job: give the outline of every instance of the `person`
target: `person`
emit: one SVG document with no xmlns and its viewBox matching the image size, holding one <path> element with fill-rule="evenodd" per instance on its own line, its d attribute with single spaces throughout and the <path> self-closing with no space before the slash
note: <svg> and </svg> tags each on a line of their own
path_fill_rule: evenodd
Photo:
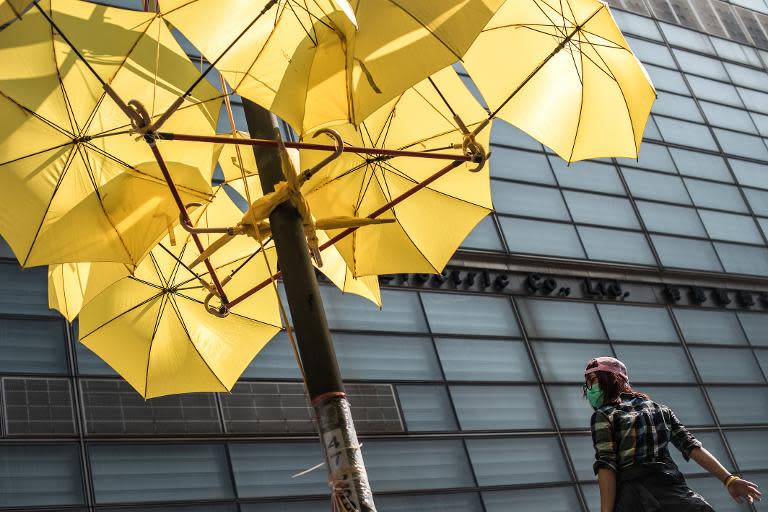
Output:
<svg viewBox="0 0 768 512">
<path fill-rule="evenodd" d="M 585 370 L 584 395 L 594 410 L 590 423 L 595 453 L 594 472 L 598 476 L 601 512 L 715 512 L 701 496 L 690 489 L 668 451 L 669 442 L 682 453 L 685 460 L 693 459 L 703 468 L 723 482 L 727 491 L 737 503 L 758 501 L 762 497 L 757 485 L 727 471 L 720 463 L 681 423 L 670 408 L 652 401 L 647 395 L 633 390 L 629 382 L 627 368 L 622 362 L 612 357 L 599 357 L 589 361 Z"/>
</svg>

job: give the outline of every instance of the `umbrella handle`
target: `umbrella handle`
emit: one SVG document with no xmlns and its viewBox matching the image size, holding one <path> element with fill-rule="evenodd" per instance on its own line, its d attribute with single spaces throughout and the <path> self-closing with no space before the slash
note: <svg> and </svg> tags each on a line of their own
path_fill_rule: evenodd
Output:
<svg viewBox="0 0 768 512">
<path fill-rule="evenodd" d="M 332 137 L 335 143 L 335 149 L 333 153 L 311 168 L 302 172 L 299 177 L 299 183 L 302 184 L 309 180 L 315 173 L 341 156 L 344 150 L 344 141 L 341 135 L 335 130 L 328 128 L 323 128 L 313 134 L 313 138 L 315 138 L 321 134 L 326 134 Z"/>
<path fill-rule="evenodd" d="M 185 220 L 183 213 L 180 213 L 179 218 L 181 227 L 186 231 L 192 234 L 222 234 L 233 235 L 237 234 L 236 229 L 231 227 L 213 228 L 196 228 Z M 202 207 L 204 204 L 197 202 L 186 203 L 184 207 L 188 210 L 194 207 Z"/>
<path fill-rule="evenodd" d="M 227 304 L 222 303 L 219 307 L 215 307 L 210 304 L 211 299 L 218 296 L 215 292 L 210 292 L 204 300 L 204 304 L 206 311 L 214 316 L 221 318 L 225 318 L 230 314 L 230 310 Z"/>
<path fill-rule="evenodd" d="M 474 134 L 470 133 L 465 133 L 462 145 L 463 150 L 466 155 L 471 158 L 471 162 L 478 164 L 477 166 L 469 170 L 472 172 L 478 172 L 483 169 L 487 160 L 491 153 L 486 153 L 485 148 L 475 140 Z"/>
</svg>

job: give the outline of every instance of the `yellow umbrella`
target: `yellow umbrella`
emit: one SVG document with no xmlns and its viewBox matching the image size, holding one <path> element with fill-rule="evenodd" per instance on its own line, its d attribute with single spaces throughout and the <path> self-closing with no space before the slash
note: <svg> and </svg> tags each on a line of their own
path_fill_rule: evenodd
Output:
<svg viewBox="0 0 768 512">
<path fill-rule="evenodd" d="M 276 113 L 298 131 L 303 132 L 333 123 L 352 122 L 357 124 L 394 97 L 431 74 L 460 59 L 503 0 L 442 0 L 438 2 L 419 0 L 350 0 L 358 28 L 350 21 L 349 10 L 330 0 L 275 0 L 257 3 L 247 0 L 162 0 L 160 6 L 165 18 L 183 33 L 222 74 L 237 93 Z"/>
<path fill-rule="evenodd" d="M 488 168 L 475 172 L 469 172 L 476 164 L 463 164 L 384 212 L 379 218 L 396 219 L 394 223 L 361 227 L 335 245 L 355 276 L 409 272 L 440 273 L 464 239 L 492 208 Z M 430 152 L 435 150 L 460 154 L 464 134 L 454 117 L 454 112 L 470 127 L 486 118 L 486 114 L 452 69 L 447 68 L 409 90 L 373 114 L 357 128 L 349 124 L 337 129 L 345 141 L 357 146 Z M 343 156 L 305 182 L 302 191 L 316 217 L 367 217 L 431 177 L 444 166 L 446 161 L 406 157 L 372 157 L 344 151 Z M 302 153 L 302 167 L 310 167 L 326 155 L 305 149 Z M 487 130 L 481 134 L 479 141 L 487 148 Z M 328 235 L 336 236 L 342 230 L 329 230 Z"/>
<path fill-rule="evenodd" d="M 0 26 L 1 26 L 17 18 L 21 18 L 22 15 L 27 6 L 31 2 L 28 0 L 0 0 Z"/>
<path fill-rule="evenodd" d="M 0 135 L 0 231 L 23 266 L 81 261 L 112 261 L 135 265 L 175 222 L 179 214 L 148 145 L 130 132 L 129 118 L 103 88 L 102 80 L 121 98 L 140 100 L 151 116 L 164 111 L 181 93 L 177 83 L 186 84 L 199 74 L 174 39 L 162 20 L 153 14 L 129 11 L 75 0 L 44 0 L 24 14 L 23 19 L 0 31 Z M 212 147 L 175 143 L 162 149 L 185 202 L 206 200 L 211 192 L 210 180 L 216 155 Z M 213 134 L 220 100 L 206 101 L 220 95 L 212 86 L 202 83 L 169 123 L 196 132 Z"/>
<path fill-rule="evenodd" d="M 50 308 L 58 311 L 70 322 L 74 321 L 83 306 L 116 281 L 130 275 L 130 270 L 125 264 L 104 262 L 99 263 L 81 262 L 50 265 L 48 272 L 48 303 Z"/>
<path fill-rule="evenodd" d="M 336 247 L 332 245 L 322 251 L 322 259 L 323 265 L 317 268 L 336 285 L 343 293 L 352 293 L 367 298 L 381 308 L 381 298 L 378 280 L 378 276 L 362 276 L 356 279 Z M 249 187 L 250 196 L 252 200 L 261 196 L 261 189 L 257 179 L 256 163 L 253 151 L 250 147 L 241 147 L 238 155 L 235 145 L 223 144 L 220 159 L 220 165 L 227 183 L 243 197 L 246 197 L 245 186 Z M 318 241 L 321 245 L 329 240 L 328 234 L 323 230 L 317 230 Z M 248 177 L 246 186 L 241 177 L 241 167 Z M 237 132 L 236 136 L 242 138 L 248 138 L 248 134 L 241 132 Z M 295 155 L 298 161 L 298 153 L 289 149 L 290 155 Z"/>
<path fill-rule="evenodd" d="M 655 96 L 655 90 L 644 68 L 631 51 L 614 20 L 607 5 L 599 0 L 513 0 L 504 4 L 465 55 L 464 66 L 495 114 L 525 131 L 569 161 L 601 157 L 637 157 L 644 129 Z"/>
<path fill-rule="evenodd" d="M 171 245 L 169 237 L 160 242 L 130 276 L 121 278 L 106 288 L 83 307 L 79 318 L 80 341 L 109 364 L 145 398 L 191 392 L 229 391 L 255 355 L 280 329 L 277 297 L 272 287 L 267 287 L 242 302 L 224 318 L 211 315 L 204 307 L 210 287 L 200 283 L 208 277 L 197 269 L 203 266 L 190 266 L 199 254 L 189 235 L 180 226 L 176 228 L 176 246 Z M 252 240 L 241 237 L 211 257 L 215 270 L 221 275 L 241 274 L 248 279 L 233 279 L 226 284 L 226 290 L 234 296 L 245 291 L 253 279 L 262 280 L 270 275 L 267 264 Z M 219 226 L 241 213 L 223 192 L 204 211 L 197 223 L 200 227 Z M 271 269 L 276 267 L 275 248 L 266 248 Z M 92 278 L 99 278 L 97 263 L 91 269 Z"/>
</svg>

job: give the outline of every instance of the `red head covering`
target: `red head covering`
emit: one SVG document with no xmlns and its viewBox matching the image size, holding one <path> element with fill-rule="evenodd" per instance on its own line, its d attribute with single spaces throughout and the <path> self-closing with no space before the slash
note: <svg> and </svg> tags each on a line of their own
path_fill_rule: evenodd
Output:
<svg viewBox="0 0 768 512">
<path fill-rule="evenodd" d="M 585 379 L 591 374 L 600 371 L 612 373 L 621 377 L 628 382 L 628 374 L 626 366 L 620 361 L 612 357 L 603 356 L 605 357 L 598 357 L 593 359 L 588 362 L 585 372 Z"/>
</svg>

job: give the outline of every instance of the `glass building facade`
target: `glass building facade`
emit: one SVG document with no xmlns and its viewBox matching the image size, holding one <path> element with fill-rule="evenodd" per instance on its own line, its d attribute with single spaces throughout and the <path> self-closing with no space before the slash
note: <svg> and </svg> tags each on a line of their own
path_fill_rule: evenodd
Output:
<svg viewBox="0 0 768 512">
<path fill-rule="evenodd" d="M 538 143 L 507 124 L 494 125 L 492 183 L 496 212 L 478 226 L 442 276 L 404 275 L 382 277 L 384 310 L 323 284 L 325 305 L 379 511 L 497 512 L 502 511 L 599 512 L 589 428 L 590 408 L 581 397 L 582 371 L 588 358 L 612 354 L 627 363 L 634 386 L 667 404 L 725 466 L 768 488 L 768 2 L 761 0 L 613 0 L 615 16 L 659 91 L 639 160 L 610 159 L 567 165 Z M 47 307 L 46 269 L 20 269 L 5 245 L 0 252 L 0 510 L 317 512 L 330 510 L 324 473 L 320 450 L 292 351 L 284 333 L 268 344 L 230 394 L 193 394 L 145 401 L 77 340 L 77 329 Z M 693 488 L 704 494 L 718 511 L 750 510 L 731 501 L 719 482 L 673 452 Z"/>
</svg>

